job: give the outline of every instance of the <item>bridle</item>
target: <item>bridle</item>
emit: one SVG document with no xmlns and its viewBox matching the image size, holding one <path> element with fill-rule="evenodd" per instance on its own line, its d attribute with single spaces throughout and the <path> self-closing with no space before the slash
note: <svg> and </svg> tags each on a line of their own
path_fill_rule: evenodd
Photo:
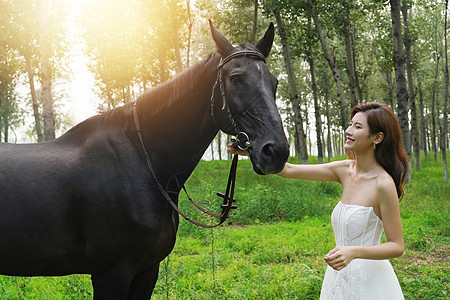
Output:
<svg viewBox="0 0 450 300">
<path fill-rule="evenodd" d="M 213 90 L 210 102 L 211 102 L 211 115 L 217 127 L 224 132 L 230 135 L 234 135 L 236 138 L 236 146 L 241 150 L 248 150 L 252 145 L 247 134 L 239 129 L 236 120 L 240 115 L 233 116 L 230 107 L 229 102 L 226 96 L 223 78 L 223 66 L 234 58 L 241 57 L 248 57 L 264 61 L 265 63 L 265 56 L 257 51 L 247 49 L 234 52 L 230 54 L 220 61 L 218 68 L 218 73 L 216 81 L 213 87 Z M 214 112 L 216 108 L 215 98 L 216 98 L 216 89 L 219 89 L 222 102 L 220 111 L 224 111 L 225 113 L 227 123 L 222 125 Z"/>
<path fill-rule="evenodd" d="M 229 106 L 225 91 L 223 80 L 222 69 L 224 64 L 237 57 L 247 56 L 253 58 L 265 61 L 265 56 L 256 51 L 250 50 L 243 50 L 232 53 L 220 61 L 218 68 L 218 76 L 213 88 L 211 99 L 211 115 L 218 128 L 224 132 L 236 136 L 235 145 L 241 150 L 247 150 L 252 146 L 246 133 L 239 130 L 235 120 L 239 116 L 233 116 Z M 204 213 L 214 217 L 220 217 L 220 221 L 216 224 L 212 225 L 207 225 L 191 219 L 181 211 L 171 198 L 168 193 L 157 178 L 148 152 L 143 141 L 142 133 L 137 112 L 137 103 L 135 99 L 133 109 L 133 113 L 135 125 L 139 140 L 145 157 L 146 163 L 160 191 L 164 197 L 178 214 L 191 223 L 204 228 L 214 228 L 224 223 L 232 209 L 238 208 L 232 203 L 236 201 L 234 196 L 236 173 L 238 159 L 238 155 L 234 155 L 230 169 L 227 186 L 225 194 L 217 193 L 217 196 L 223 198 L 223 203 L 221 206 L 222 211 L 219 213 L 210 212 L 199 205 L 190 197 L 184 185 L 182 187 L 190 201 L 200 210 Z M 220 111 L 225 111 L 228 122 L 224 127 L 220 125 L 214 113 L 215 105 L 215 91 L 217 87 L 219 88 L 223 103 Z"/>
</svg>

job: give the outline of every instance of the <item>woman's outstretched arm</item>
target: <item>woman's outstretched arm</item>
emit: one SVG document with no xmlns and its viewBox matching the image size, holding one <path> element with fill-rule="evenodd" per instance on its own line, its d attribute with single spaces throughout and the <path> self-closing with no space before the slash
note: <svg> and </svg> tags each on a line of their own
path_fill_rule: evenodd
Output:
<svg viewBox="0 0 450 300">
<path fill-rule="evenodd" d="M 338 161 L 329 163 L 313 165 L 302 165 L 286 163 L 284 168 L 281 172 L 276 174 L 282 177 L 289 178 L 309 180 L 320 181 L 335 181 L 340 182 L 343 177 L 348 170 L 350 162 L 348 159 L 343 161 Z M 228 143 L 227 148 L 228 152 L 245 156 L 249 156 L 249 153 L 246 151 L 239 150 L 233 147 L 233 143 Z"/>
<path fill-rule="evenodd" d="M 343 177 L 348 170 L 349 166 L 349 160 L 345 160 L 343 161 L 339 161 L 328 163 L 323 164 L 307 165 L 302 165 L 286 163 L 284 168 L 281 172 L 276 174 L 282 177 L 289 178 L 309 180 L 320 181 L 333 181 L 340 182 Z"/>
</svg>

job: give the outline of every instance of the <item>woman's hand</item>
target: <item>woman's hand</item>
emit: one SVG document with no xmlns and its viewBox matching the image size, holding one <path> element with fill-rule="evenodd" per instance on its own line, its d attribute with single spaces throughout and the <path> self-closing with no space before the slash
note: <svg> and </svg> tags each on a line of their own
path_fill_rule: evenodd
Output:
<svg viewBox="0 0 450 300">
<path fill-rule="evenodd" d="M 334 269 L 338 271 L 339 271 L 346 267 L 355 257 L 355 248 L 350 246 L 343 246 L 341 247 L 337 247 L 328 252 L 324 258 L 323 258 L 328 265 Z"/>
<path fill-rule="evenodd" d="M 231 153 L 232 154 L 236 154 L 244 156 L 249 156 L 249 155 L 248 151 L 239 150 L 239 149 L 232 147 L 236 144 L 232 142 L 231 142 L 227 144 L 227 151 Z"/>
</svg>

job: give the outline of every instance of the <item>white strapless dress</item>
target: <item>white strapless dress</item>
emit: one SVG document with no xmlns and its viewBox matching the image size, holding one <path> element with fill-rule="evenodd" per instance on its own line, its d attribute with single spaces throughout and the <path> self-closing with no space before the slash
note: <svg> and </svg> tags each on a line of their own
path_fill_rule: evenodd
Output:
<svg viewBox="0 0 450 300">
<path fill-rule="evenodd" d="M 389 261 L 387 260 L 378 260 L 354 259 L 348 266 L 341 270 L 337 271 L 328 266 L 324 279 L 320 296 L 320 300 L 384 300 L 382 299 L 391 300 L 404 299 L 402 291 L 395 273 Z M 331 217 L 332 225 L 335 237 L 336 246 L 366 246 L 379 245 L 382 234 L 384 229 L 382 220 L 375 214 L 372 207 L 368 207 L 356 205 L 349 205 L 339 202 L 333 211 Z"/>
</svg>

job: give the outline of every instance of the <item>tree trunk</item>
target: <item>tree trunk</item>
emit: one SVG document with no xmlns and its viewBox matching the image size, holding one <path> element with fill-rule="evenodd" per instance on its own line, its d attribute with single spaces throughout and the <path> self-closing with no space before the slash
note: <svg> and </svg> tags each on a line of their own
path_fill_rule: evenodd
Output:
<svg viewBox="0 0 450 300">
<path fill-rule="evenodd" d="M 420 148 L 418 124 L 417 117 L 417 113 L 415 97 L 414 96 L 411 100 L 411 132 L 412 142 L 414 154 L 414 166 L 416 170 L 420 170 Z"/>
<path fill-rule="evenodd" d="M 3 114 L 3 117 L 1 118 L 3 122 L 4 136 L 4 142 L 7 143 L 8 143 L 9 137 L 9 105 L 8 103 L 4 106 L 5 110 Z"/>
<path fill-rule="evenodd" d="M 255 44 L 256 37 L 257 31 L 258 12 L 258 0 L 254 0 L 254 8 L 253 23 L 252 36 L 250 42 L 253 44 Z"/>
<path fill-rule="evenodd" d="M 313 0 L 307 0 L 309 7 L 310 12 L 314 20 L 315 25 L 318 36 L 326 59 L 332 72 L 334 80 L 336 84 L 338 101 L 339 101 L 341 120 L 341 126 L 344 132 L 348 126 L 349 120 L 349 115 L 347 103 L 344 97 L 342 83 L 338 69 L 335 60 L 332 56 L 329 50 L 328 46 L 326 42 L 324 33 L 322 29 L 320 21 L 314 7 Z"/>
<path fill-rule="evenodd" d="M 222 135 L 220 130 L 217 135 L 217 140 L 218 150 L 219 160 L 222 160 L 222 145 L 221 141 Z"/>
<path fill-rule="evenodd" d="M 432 150 L 434 153 L 434 160 L 437 161 L 437 135 L 436 131 L 437 127 L 436 120 L 437 116 L 436 111 L 436 106 L 437 98 L 438 90 L 437 92 L 438 86 L 439 65 L 440 57 L 440 53 L 436 53 L 436 59 L 435 72 L 433 89 L 432 94 L 432 131 L 431 138 Z"/>
<path fill-rule="evenodd" d="M 34 83 L 34 73 L 31 66 L 31 60 L 30 55 L 26 53 L 24 55 L 26 66 L 26 72 L 27 72 L 30 85 L 30 90 L 32 101 L 32 105 L 35 124 L 35 127 L 38 140 L 39 143 L 44 141 L 43 135 L 42 132 L 40 116 L 39 110 L 39 106 L 36 94 Z"/>
<path fill-rule="evenodd" d="M 390 109 L 391 107 L 392 111 L 396 111 L 396 108 L 394 104 L 394 88 L 395 90 L 394 84 L 392 78 L 392 72 L 390 68 L 386 68 L 385 71 L 385 77 L 388 87 L 388 94 L 389 100 L 388 98 Z"/>
<path fill-rule="evenodd" d="M 408 108 L 408 94 L 405 73 L 405 59 L 404 55 L 402 31 L 400 12 L 400 0 L 390 0 L 391 9 L 393 44 L 393 60 L 394 64 L 397 93 L 396 92 L 397 98 L 398 118 L 402 134 L 403 145 L 408 156 L 409 164 L 411 167 L 411 152 L 409 131 Z M 405 181 L 410 182 L 411 171 L 410 167 Z"/>
<path fill-rule="evenodd" d="M 426 124 L 424 106 L 423 96 L 422 89 L 421 81 L 419 81 L 418 84 L 419 104 L 420 127 L 421 135 L 420 133 L 421 139 L 421 148 L 424 152 L 425 158 L 428 158 L 428 151 L 426 135 Z"/>
<path fill-rule="evenodd" d="M 331 133 L 331 122 L 330 117 L 329 104 L 328 91 L 325 91 L 326 110 L 327 126 L 327 154 L 328 162 L 331 162 L 332 152 Z"/>
<path fill-rule="evenodd" d="M 39 0 L 39 39 L 41 59 L 41 74 L 42 94 L 43 110 L 44 132 L 45 141 L 49 141 L 55 139 L 55 123 L 53 110 L 53 106 L 51 78 L 51 69 L 49 57 L 51 52 L 50 48 L 47 19 L 47 0 Z"/>
<path fill-rule="evenodd" d="M 166 49 L 165 45 L 161 45 L 159 49 L 159 54 L 160 78 L 160 82 L 165 82 L 168 78 L 167 70 L 166 65 L 166 53 L 167 49 Z"/>
<path fill-rule="evenodd" d="M 413 73 L 412 59 L 411 50 L 411 42 L 409 30 L 408 10 L 409 0 L 402 0 L 402 5 L 401 7 L 403 15 L 404 33 L 404 42 L 406 58 L 406 66 L 408 85 L 408 93 L 410 98 L 411 108 L 411 125 L 410 146 L 412 140 L 413 151 L 414 149 L 414 166 L 416 170 L 420 170 L 420 159 L 419 138 L 419 134 L 417 122 L 417 113 L 416 104 L 415 97 L 416 99 L 416 94 L 414 86 Z"/>
<path fill-rule="evenodd" d="M 186 0 L 187 12 L 187 19 L 188 35 L 187 56 L 186 67 L 187 69 L 190 65 L 190 53 L 192 34 L 192 27 L 193 25 L 191 13 L 190 0 Z"/>
<path fill-rule="evenodd" d="M 172 35 L 173 45 L 175 53 L 176 63 L 176 72 L 179 73 L 182 71 L 182 67 L 180 50 L 179 35 L 179 28 L 177 16 L 178 16 L 177 1 L 175 0 L 171 0 L 170 2 L 169 0 L 170 13 L 172 29 Z"/>
<path fill-rule="evenodd" d="M 443 126 L 441 134 L 441 148 L 443 163 L 443 177 L 444 181 L 448 181 L 447 157 L 446 159 L 447 146 L 446 145 L 448 141 L 448 109 L 449 87 L 449 80 L 448 57 L 447 33 L 448 15 L 448 0 L 445 0 L 445 11 L 444 34 L 444 67 L 445 89 L 444 95 L 443 118 Z"/>
<path fill-rule="evenodd" d="M 350 18 L 350 10 L 351 0 L 343 0 L 342 4 L 345 11 L 344 26 L 344 37 L 346 53 L 346 66 L 349 83 L 350 95 L 351 106 L 352 108 L 360 102 L 359 95 L 357 90 L 356 79 L 355 66 L 354 62 L 355 62 L 352 44 L 353 37 L 352 30 L 352 26 Z"/>
<path fill-rule="evenodd" d="M 311 78 L 311 84 L 313 97 L 315 121 L 316 133 L 318 157 L 318 163 L 323 163 L 323 157 L 322 134 L 322 126 L 320 108 L 318 98 L 317 86 L 316 82 L 315 73 L 315 69 L 312 46 L 312 41 L 309 42 L 308 50 L 306 53 L 307 59 L 309 66 Z M 311 21 L 309 18 L 309 27 L 311 27 Z"/>
<path fill-rule="evenodd" d="M 303 120 L 301 112 L 298 93 L 297 93 L 295 76 L 294 72 L 292 68 L 292 64 L 289 47 L 285 30 L 284 24 L 282 20 L 280 12 L 278 10 L 274 10 L 273 12 L 276 18 L 277 25 L 281 41 L 283 51 L 283 55 L 288 78 L 289 91 L 291 104 L 293 108 L 294 116 L 294 122 L 298 133 L 299 149 L 299 157 L 302 164 L 308 164 L 308 155 L 307 150 L 306 137 L 305 132 L 303 126 Z"/>
</svg>

